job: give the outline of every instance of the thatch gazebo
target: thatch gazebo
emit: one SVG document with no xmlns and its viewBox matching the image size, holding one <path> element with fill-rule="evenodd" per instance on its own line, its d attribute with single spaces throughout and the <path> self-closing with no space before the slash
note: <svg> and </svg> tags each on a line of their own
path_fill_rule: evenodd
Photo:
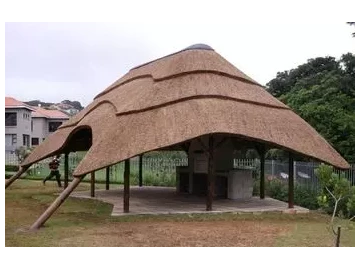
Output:
<svg viewBox="0 0 360 270">
<path fill-rule="evenodd" d="M 232 151 L 246 147 L 256 149 L 260 155 L 261 165 L 260 198 L 264 198 L 264 162 L 267 149 L 278 148 L 286 150 L 289 154 L 289 208 L 293 207 L 293 164 L 295 155 L 306 156 L 344 169 L 350 166 L 321 135 L 287 106 L 272 96 L 258 83 L 239 70 L 207 45 L 197 44 L 180 51 L 134 68 L 95 97 L 92 103 L 65 123 L 34 150 L 21 165 L 19 172 L 6 182 L 6 188 L 33 164 L 48 157 L 58 154 L 65 154 L 65 167 L 67 166 L 68 152 L 88 151 L 73 173 L 74 178 L 71 182 L 53 203 L 33 225 L 33 229 L 39 228 L 61 204 L 77 186 L 85 175 L 121 162 L 125 160 L 124 187 L 124 211 L 129 213 L 129 159 L 154 150 L 185 150 L 189 156 L 189 168 L 193 145 L 201 149 L 207 160 L 207 189 L 206 210 L 211 211 L 218 163 L 223 160 L 227 160 Z"/>
</svg>

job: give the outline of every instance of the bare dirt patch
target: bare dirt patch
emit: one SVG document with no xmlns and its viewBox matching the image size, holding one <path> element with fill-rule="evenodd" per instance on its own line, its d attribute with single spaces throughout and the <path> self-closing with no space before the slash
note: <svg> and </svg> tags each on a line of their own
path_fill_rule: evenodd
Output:
<svg viewBox="0 0 360 270">
<path fill-rule="evenodd" d="M 130 223 L 130 222 L 110 224 L 88 230 L 80 235 L 62 240 L 58 245 L 95 246 L 239 246 L 273 246 L 277 237 L 287 232 L 292 227 L 284 224 L 271 224 L 260 220 L 256 221 L 238 220 L 232 221 L 227 221 L 178 222 L 142 222 Z"/>
</svg>

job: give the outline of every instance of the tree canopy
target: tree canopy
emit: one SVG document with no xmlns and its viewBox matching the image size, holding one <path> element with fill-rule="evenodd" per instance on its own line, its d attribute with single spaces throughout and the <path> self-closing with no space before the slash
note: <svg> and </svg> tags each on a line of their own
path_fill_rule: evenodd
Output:
<svg viewBox="0 0 360 270">
<path fill-rule="evenodd" d="M 268 91 L 290 107 L 299 115 L 317 130 L 323 137 L 329 141 L 338 152 L 350 162 L 355 162 L 355 56 L 350 53 L 346 53 L 338 61 L 333 57 L 320 57 L 308 60 L 308 62 L 297 67 L 289 71 L 278 72 L 276 77 L 266 85 Z"/>
</svg>

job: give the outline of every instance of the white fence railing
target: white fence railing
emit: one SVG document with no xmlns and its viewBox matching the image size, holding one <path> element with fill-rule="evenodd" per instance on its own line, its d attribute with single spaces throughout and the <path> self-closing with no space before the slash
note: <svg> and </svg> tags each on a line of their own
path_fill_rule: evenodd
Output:
<svg viewBox="0 0 360 270">
<path fill-rule="evenodd" d="M 143 157 L 143 171 L 158 172 L 169 174 L 176 174 L 176 166 L 188 166 L 188 158 L 177 158 L 173 159 L 167 158 L 161 158 Z M 321 164 L 317 162 L 298 162 L 294 162 L 294 176 L 297 183 L 308 186 L 309 188 L 316 189 L 320 186 L 315 175 L 315 169 Z M 267 179 L 275 178 L 286 181 L 288 177 L 288 163 L 274 160 L 265 160 L 265 174 Z M 259 172 L 260 162 L 258 159 L 234 159 L 234 168 L 246 168 L 254 170 L 254 172 Z M 352 164 L 350 169 L 346 170 L 341 170 L 334 169 L 334 173 L 344 173 L 346 178 L 350 181 L 352 185 L 355 185 L 355 164 Z M 82 158 L 74 153 L 69 156 L 69 164 L 70 170 L 74 170 Z M 8 165 L 18 165 L 18 160 L 15 154 L 7 153 L 5 155 L 5 163 Z M 42 171 L 46 174 L 48 169 L 47 161 L 46 160 L 31 167 L 36 167 L 37 170 Z M 132 158 L 130 162 L 132 172 L 137 173 L 139 161 L 138 158 Z M 119 172 L 123 170 L 123 163 L 120 163 L 113 167 L 114 171 Z"/>
</svg>

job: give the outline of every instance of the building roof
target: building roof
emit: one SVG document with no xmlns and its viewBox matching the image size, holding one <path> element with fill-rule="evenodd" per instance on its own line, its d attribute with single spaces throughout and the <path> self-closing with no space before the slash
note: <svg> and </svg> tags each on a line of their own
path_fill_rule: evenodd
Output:
<svg viewBox="0 0 360 270">
<path fill-rule="evenodd" d="M 268 93 L 262 86 L 238 69 L 217 53 L 203 45 L 197 46 L 163 57 L 130 70 L 127 74 L 96 96 L 92 103 L 64 124 L 33 151 L 24 162 L 23 166 L 31 164 L 56 153 L 63 153 L 73 135 L 85 128 L 92 128 L 92 146 L 72 175 L 79 176 L 100 169 L 146 152 L 169 147 L 209 134 L 224 134 L 283 149 L 328 163 L 340 168 L 348 168 L 349 164 L 320 134 L 287 106 Z"/>
<path fill-rule="evenodd" d="M 33 106 L 34 111 L 32 113 L 32 117 L 36 118 L 40 118 L 55 119 L 66 119 L 66 120 L 70 118 L 68 115 L 58 110 L 51 110 L 45 109 L 41 107 L 37 107 Z"/>
<path fill-rule="evenodd" d="M 30 106 L 22 102 L 15 99 L 16 98 L 9 97 L 5 97 L 5 108 L 13 109 L 14 108 L 22 108 L 27 109 L 33 111 L 33 108 Z"/>
</svg>

